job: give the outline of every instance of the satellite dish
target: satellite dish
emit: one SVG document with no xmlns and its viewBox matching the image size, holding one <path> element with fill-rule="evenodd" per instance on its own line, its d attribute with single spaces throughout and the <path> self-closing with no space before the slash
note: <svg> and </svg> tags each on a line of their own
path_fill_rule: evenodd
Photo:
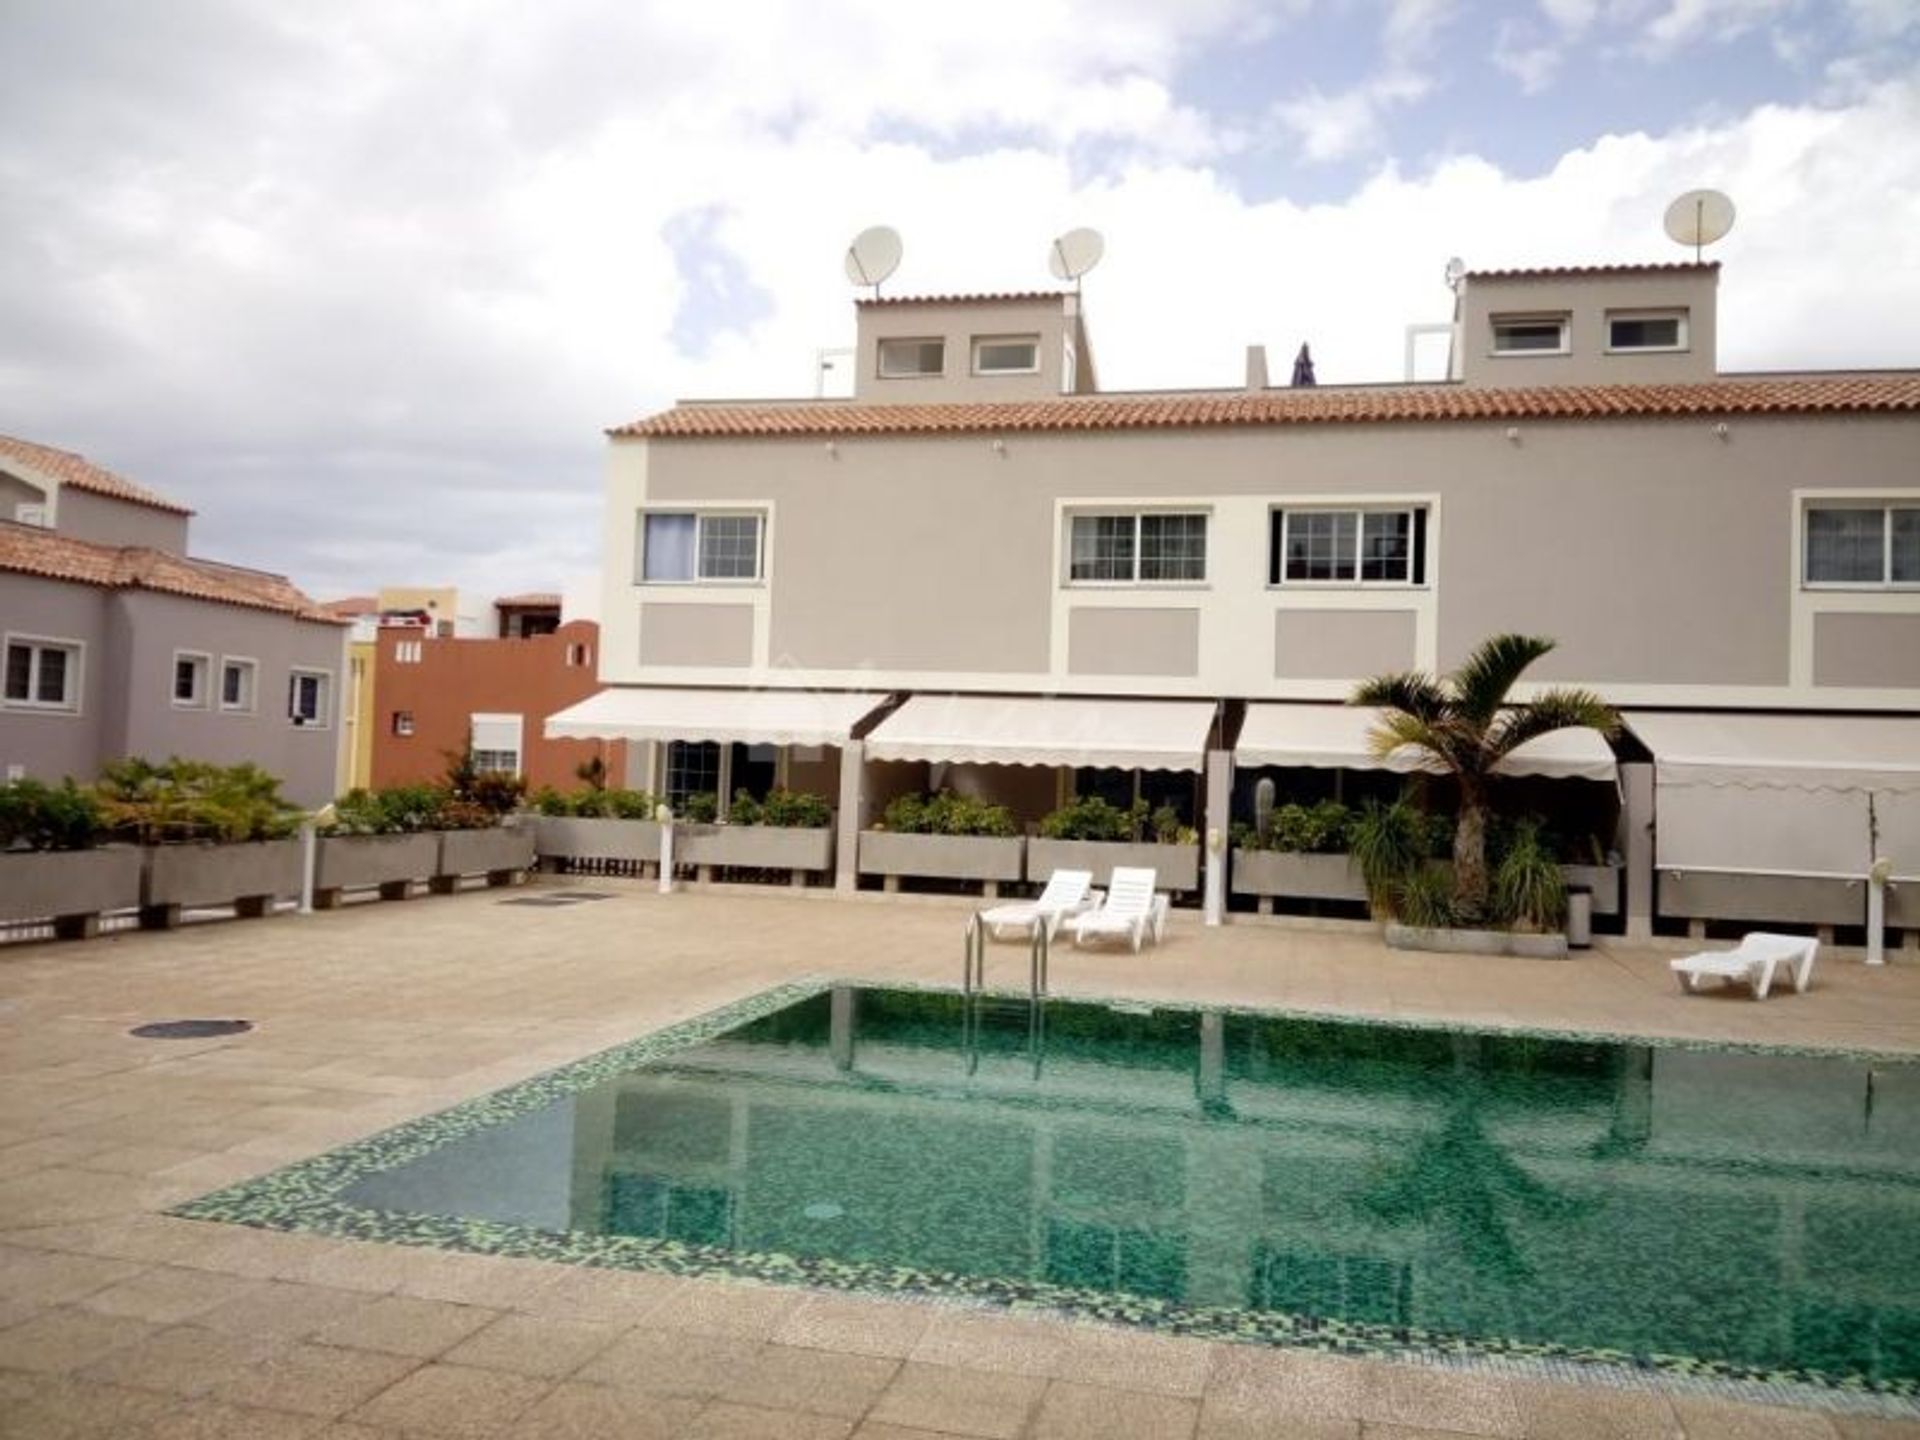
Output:
<svg viewBox="0 0 1920 1440">
<path fill-rule="evenodd" d="M 1667 235 L 1677 244 L 1694 246 L 1698 262 L 1703 247 L 1721 239 L 1731 230 L 1735 216 L 1735 206 L 1725 194 L 1710 188 L 1685 192 L 1670 203 L 1665 213 L 1664 226 Z"/>
<path fill-rule="evenodd" d="M 864 230 L 855 237 L 846 253 L 844 267 L 848 280 L 857 285 L 872 285 L 877 296 L 880 284 L 894 273 L 902 258 L 903 247 L 900 235 L 892 227 L 876 226 Z"/>
<path fill-rule="evenodd" d="M 1074 282 L 1077 289 L 1080 278 L 1098 264 L 1104 253 L 1104 239 L 1098 231 L 1090 228 L 1077 228 L 1057 237 L 1050 246 L 1049 267 L 1056 279 Z"/>
<path fill-rule="evenodd" d="M 1466 266 L 1464 260 L 1460 257 L 1456 256 L 1449 259 L 1445 268 L 1445 281 L 1449 289 L 1457 291 L 1460 283 L 1466 273 Z"/>
</svg>

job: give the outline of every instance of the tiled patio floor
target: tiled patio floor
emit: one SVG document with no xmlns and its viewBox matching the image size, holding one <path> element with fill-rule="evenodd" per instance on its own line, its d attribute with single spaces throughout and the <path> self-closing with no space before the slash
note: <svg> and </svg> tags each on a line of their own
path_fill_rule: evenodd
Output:
<svg viewBox="0 0 1920 1440">
<path fill-rule="evenodd" d="M 787 980 L 813 973 L 957 983 L 961 909 L 951 904 L 730 892 L 659 897 L 646 887 L 594 881 L 614 899 L 559 908 L 503 906 L 498 892 L 0 951 L 0 1436 L 65 1437 L 714 1437 L 1342 1437 L 1509 1436 L 1872 1437 L 1920 1434 L 1920 1426 L 1850 1415 L 1160 1337 L 943 1305 L 594 1270 L 240 1229 L 163 1217 L 167 1206 Z M 1920 1052 L 1920 966 L 1823 959 L 1812 993 L 1769 1000 L 1680 996 L 1656 950 L 1607 950 L 1561 963 L 1395 954 L 1367 936 L 1247 924 L 1210 932 L 1182 913 L 1165 948 L 1141 956 L 1056 952 L 1054 990 L 1563 1028 Z M 237 1039 L 169 1042 L 128 1038 L 132 1024 L 188 1016 L 247 1016 L 259 1028 Z M 996 951 L 991 980 L 1024 984 L 1024 952 Z"/>
</svg>

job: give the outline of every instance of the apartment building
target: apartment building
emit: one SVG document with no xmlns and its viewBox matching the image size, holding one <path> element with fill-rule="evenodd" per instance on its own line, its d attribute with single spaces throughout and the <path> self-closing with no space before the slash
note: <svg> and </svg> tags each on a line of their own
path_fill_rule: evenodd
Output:
<svg viewBox="0 0 1920 1440">
<path fill-rule="evenodd" d="M 337 690 L 344 660 L 344 627 L 282 576 L 188 556 L 191 510 L 72 453 L 21 439 L 0 436 L 0 638 L 5 654 L 4 690 L 0 692 L 0 765 L 6 778 L 92 778 L 104 762 L 121 756 L 182 757 L 227 764 L 252 761 L 283 780 L 283 793 L 302 805 L 317 806 L 332 796 L 340 741 Z"/>
<path fill-rule="evenodd" d="M 1571 736 L 1532 770 L 1619 786 L 1631 923 L 1725 917 L 1858 925 L 1873 861 L 1892 861 L 1896 922 L 1920 928 L 1920 372 L 1723 374 L 1716 363 L 1718 265 L 1691 263 L 1468 272 L 1457 281 L 1449 381 L 1270 389 L 1260 360 L 1242 390 L 1099 392 L 1079 296 L 1054 292 L 858 301 L 858 379 L 851 399 L 687 402 L 609 432 L 601 675 L 615 689 L 554 722 L 554 732 L 653 742 L 638 771 L 661 777 L 706 741 L 765 747 L 839 798 L 842 885 L 853 885 L 851 842 L 889 792 L 935 779 L 1004 799 L 1031 820 L 1064 792 L 1130 776 L 1135 793 L 1190 793 L 1193 819 L 1216 840 L 1253 774 L 1277 775 L 1284 796 L 1324 771 L 1366 771 L 1365 715 L 1336 708 L 1359 679 L 1395 669 L 1452 667 L 1489 633 L 1518 630 L 1559 640 L 1535 679 L 1593 687 L 1628 712 L 1633 732 L 1611 753 Z"/>
</svg>

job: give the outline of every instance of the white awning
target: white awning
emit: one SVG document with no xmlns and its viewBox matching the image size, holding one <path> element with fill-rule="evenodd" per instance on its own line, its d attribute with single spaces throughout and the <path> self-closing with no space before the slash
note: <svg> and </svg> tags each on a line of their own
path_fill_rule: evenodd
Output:
<svg viewBox="0 0 1920 1440">
<path fill-rule="evenodd" d="M 547 738 L 660 741 L 676 740 L 809 745 L 845 745 L 853 726 L 885 700 L 884 694 L 799 691 L 612 687 L 549 717 L 544 728 Z"/>
<path fill-rule="evenodd" d="M 1384 769 L 1406 774 L 1423 768 L 1421 759 L 1406 747 L 1383 759 L 1373 755 L 1368 736 L 1379 722 L 1378 710 L 1340 705 L 1260 702 L 1249 705 L 1235 754 L 1236 765 L 1245 768 L 1264 766 L 1353 769 Z M 1586 779 L 1613 783 L 1617 778 L 1615 758 L 1605 739 L 1589 728 L 1568 728 L 1536 738 L 1515 750 L 1497 769 L 1503 775 Z"/>
<path fill-rule="evenodd" d="M 866 742 L 866 754 L 874 759 L 972 763 L 1201 771 L 1215 707 L 1211 702 L 1139 699 L 1113 700 L 963 695 L 917 695 L 873 729 Z"/>
<path fill-rule="evenodd" d="M 1859 876 L 1870 867 L 1876 846 L 1902 876 L 1920 875 L 1920 722 L 1910 716 L 1886 717 L 1635 712 L 1626 721 L 1655 756 L 1656 810 L 1656 862 L 1661 868 Z"/>
</svg>

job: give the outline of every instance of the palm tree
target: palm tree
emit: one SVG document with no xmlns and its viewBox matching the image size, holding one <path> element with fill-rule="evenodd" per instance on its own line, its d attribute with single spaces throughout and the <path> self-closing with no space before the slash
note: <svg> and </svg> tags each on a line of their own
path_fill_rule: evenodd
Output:
<svg viewBox="0 0 1920 1440">
<path fill-rule="evenodd" d="M 1387 675 L 1361 683 L 1349 703 L 1385 711 L 1369 738 L 1375 755 L 1384 758 L 1406 745 L 1459 784 L 1459 814 L 1454 843 L 1456 903 L 1463 918 L 1476 919 L 1484 913 L 1488 887 L 1485 834 L 1493 781 L 1500 762 L 1525 742 L 1563 728 L 1586 727 L 1610 738 L 1621 728 L 1618 714 L 1592 691 L 1569 688 L 1545 690 L 1528 702 L 1509 703 L 1508 693 L 1528 667 L 1556 647 L 1552 639 L 1503 633 L 1483 641 L 1458 669 L 1439 679 L 1420 671 Z"/>
</svg>

